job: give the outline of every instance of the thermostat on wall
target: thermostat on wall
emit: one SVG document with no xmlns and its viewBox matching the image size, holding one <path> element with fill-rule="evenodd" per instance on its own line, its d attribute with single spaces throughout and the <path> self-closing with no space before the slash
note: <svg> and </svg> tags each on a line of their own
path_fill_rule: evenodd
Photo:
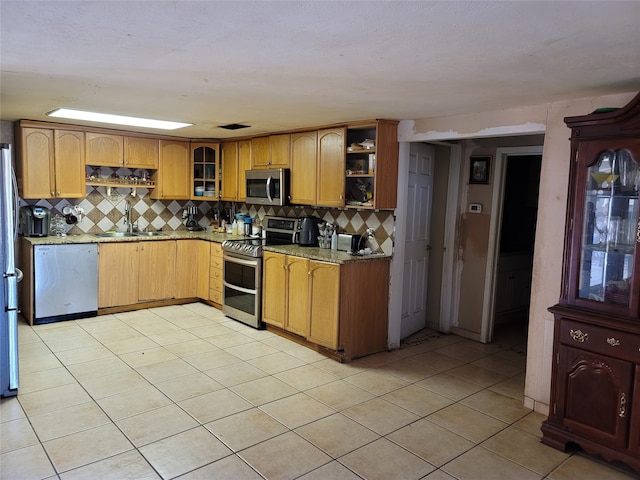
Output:
<svg viewBox="0 0 640 480">
<path fill-rule="evenodd" d="M 481 204 L 473 203 L 469 205 L 469 212 L 472 213 L 481 213 L 482 211 L 482 206 Z"/>
</svg>

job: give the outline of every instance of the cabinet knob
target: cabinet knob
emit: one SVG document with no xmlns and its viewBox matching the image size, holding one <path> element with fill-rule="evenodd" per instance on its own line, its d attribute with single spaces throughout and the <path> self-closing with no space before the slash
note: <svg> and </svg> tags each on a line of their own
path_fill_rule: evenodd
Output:
<svg viewBox="0 0 640 480">
<path fill-rule="evenodd" d="M 574 329 L 570 330 L 570 335 L 573 340 L 580 343 L 584 343 L 588 338 L 588 333 L 585 333 L 578 329 L 579 330 L 572 330 Z"/>
</svg>

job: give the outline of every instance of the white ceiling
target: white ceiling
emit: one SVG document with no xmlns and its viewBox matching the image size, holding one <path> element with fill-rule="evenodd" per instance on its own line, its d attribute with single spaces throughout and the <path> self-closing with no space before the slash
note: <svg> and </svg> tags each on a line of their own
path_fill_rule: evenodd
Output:
<svg viewBox="0 0 640 480">
<path fill-rule="evenodd" d="M 540 104 L 559 100 L 640 90 L 640 2 L 540 2 L 447 2 L 223 1 L 1 1 L 0 6 L 1 120 L 46 119 L 45 112 L 63 107 L 195 123 L 171 134 L 195 138 L 223 138 L 373 118 L 414 119 Z M 218 127 L 228 123 L 246 123 L 253 128 L 231 132 Z"/>
</svg>

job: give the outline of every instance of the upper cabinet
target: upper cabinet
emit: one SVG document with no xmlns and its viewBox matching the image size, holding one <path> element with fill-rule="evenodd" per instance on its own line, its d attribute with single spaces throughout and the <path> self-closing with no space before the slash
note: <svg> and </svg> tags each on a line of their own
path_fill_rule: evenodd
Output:
<svg viewBox="0 0 640 480">
<path fill-rule="evenodd" d="M 160 140 L 159 161 L 158 169 L 155 173 L 153 177 L 155 185 L 155 189 L 151 190 L 151 198 L 156 199 L 168 199 L 187 200 L 191 198 L 191 168 L 190 145 L 189 141 L 165 140 Z"/>
<path fill-rule="evenodd" d="M 397 122 L 393 121 L 379 120 L 375 124 L 347 127 L 347 139 L 345 171 L 345 205 L 349 207 L 385 209 L 392 209 L 396 208 L 398 169 L 398 161 Z"/>
<path fill-rule="evenodd" d="M 191 146 L 192 170 L 192 184 L 191 198 L 199 200 L 218 200 L 220 193 L 220 170 L 219 151 L 220 147 L 218 143 L 202 142 L 192 142 Z"/>
<path fill-rule="evenodd" d="M 87 165 L 106 166 L 118 168 L 123 167 L 133 169 L 157 169 L 159 160 L 159 140 L 156 138 L 134 137 L 113 134 L 90 132 L 86 132 Z"/>
<path fill-rule="evenodd" d="M 16 130 L 16 141 L 17 147 L 16 166 L 19 194 L 24 199 L 59 198 L 80 198 L 85 196 L 85 157 L 84 132 L 69 130 L 25 127 L 20 123 Z"/>
<path fill-rule="evenodd" d="M 266 137 L 259 137 L 251 139 L 251 169 L 280 168 L 290 168 L 290 134 L 279 134 Z"/>
</svg>

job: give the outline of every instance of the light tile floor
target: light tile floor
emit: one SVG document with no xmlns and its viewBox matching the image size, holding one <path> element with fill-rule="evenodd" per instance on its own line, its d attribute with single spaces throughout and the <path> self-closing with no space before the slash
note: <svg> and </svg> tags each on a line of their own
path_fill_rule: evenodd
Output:
<svg viewBox="0 0 640 480">
<path fill-rule="evenodd" d="M 223 316 L 219 311 L 202 303 L 151 309 L 30 327 L 24 322 L 19 325 L 20 389 L 18 397 L 1 400 L 0 477 L 4 479 L 244 479 L 453 479 L 612 479 L 635 478 L 629 471 L 600 462 L 581 453 L 564 454 L 539 443 L 542 416 L 523 407 L 525 358 L 517 336 L 485 345 L 454 336 L 444 336 L 342 364 L 267 331 L 254 330 Z"/>
</svg>

